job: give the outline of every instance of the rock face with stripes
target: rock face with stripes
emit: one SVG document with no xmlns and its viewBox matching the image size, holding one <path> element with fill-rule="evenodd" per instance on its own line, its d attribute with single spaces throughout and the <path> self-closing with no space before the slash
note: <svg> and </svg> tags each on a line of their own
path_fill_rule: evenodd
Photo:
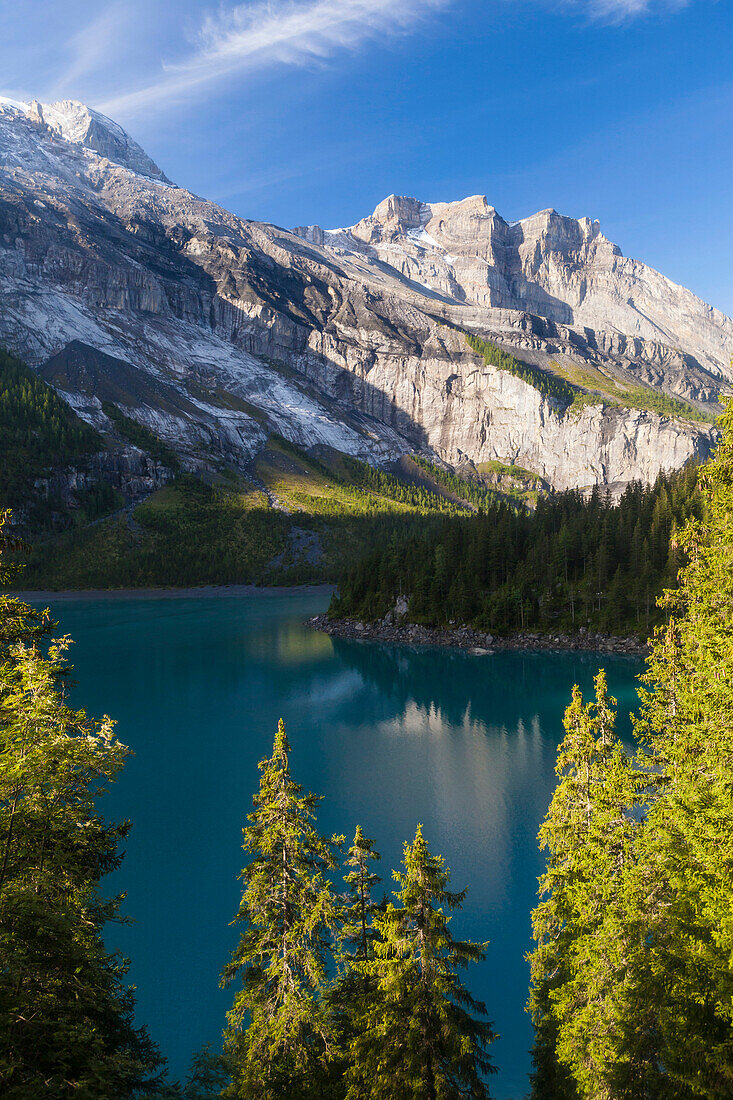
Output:
<svg viewBox="0 0 733 1100">
<path fill-rule="evenodd" d="M 392 196 L 350 229 L 301 228 L 294 231 L 244 220 L 170 182 L 147 154 L 114 122 L 78 103 L 24 104 L 0 100 L 0 343 L 41 371 L 85 419 L 104 427 L 103 402 L 110 401 L 164 437 L 190 466 L 224 461 L 244 470 L 272 430 L 305 447 L 326 445 L 380 465 L 417 451 L 454 466 L 493 459 L 524 466 L 557 488 L 647 480 L 710 450 L 711 428 L 600 398 L 568 410 L 521 379 L 487 364 L 467 346 L 463 333 L 479 333 L 538 369 L 597 372 L 617 394 L 641 385 L 684 399 L 700 410 L 712 409 L 731 381 L 732 321 L 649 268 L 624 258 L 589 219 L 571 220 L 548 210 L 510 225 L 481 196 L 446 204 Z"/>
</svg>

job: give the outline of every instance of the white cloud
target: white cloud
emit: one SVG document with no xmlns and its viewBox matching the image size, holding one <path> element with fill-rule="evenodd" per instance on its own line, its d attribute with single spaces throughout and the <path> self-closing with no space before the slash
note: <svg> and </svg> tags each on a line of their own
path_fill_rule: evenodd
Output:
<svg viewBox="0 0 733 1100">
<path fill-rule="evenodd" d="M 158 79 L 138 89 L 117 96 L 101 104 L 101 109 L 108 113 L 130 116 L 145 110 L 149 105 L 186 100 L 202 89 L 228 76 L 245 72 L 270 64 L 303 65 L 328 58 L 340 50 L 355 50 L 366 41 L 408 32 L 431 12 L 446 6 L 452 0 L 311 0 L 305 3 L 286 3 L 281 1 L 224 8 L 204 21 L 193 52 L 178 63 L 165 65 Z"/>
</svg>

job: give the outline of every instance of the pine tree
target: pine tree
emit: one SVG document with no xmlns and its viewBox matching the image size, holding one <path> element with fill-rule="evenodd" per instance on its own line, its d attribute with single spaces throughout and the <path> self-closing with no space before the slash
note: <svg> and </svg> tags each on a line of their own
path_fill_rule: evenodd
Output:
<svg viewBox="0 0 733 1100">
<path fill-rule="evenodd" d="M 374 945 L 374 958 L 357 964 L 357 969 L 374 982 L 374 994 L 361 1005 L 347 1073 L 348 1100 L 456 1100 L 460 1097 L 485 1100 L 490 1094 L 484 1077 L 493 1070 L 487 1048 L 496 1035 L 484 1019 L 487 1009 L 466 990 L 458 975 L 459 968 L 483 959 L 486 945 L 454 939 L 449 929 L 450 913 L 460 908 L 467 892 L 451 892 L 448 888 L 450 877 L 441 857 L 431 855 L 419 825 L 413 844 L 404 845 L 404 871 L 393 873 L 401 889 L 395 894 L 398 905 L 390 904 L 374 921 L 378 937 Z"/>
<path fill-rule="evenodd" d="M 156 1072 L 162 1061 L 144 1030 L 134 1028 L 132 991 L 126 984 L 127 962 L 105 951 L 101 933 L 107 920 L 118 919 L 119 899 L 104 899 L 99 892 L 100 877 L 120 864 L 118 846 L 129 830 L 129 824 L 108 824 L 97 814 L 96 801 L 118 774 L 129 751 L 116 740 L 109 718 L 97 724 L 66 704 L 63 687 L 68 640 L 52 643 L 44 656 L 38 645 L 49 628 L 48 620 L 12 597 L 0 598 L 0 939 L 0 1090 L 5 1097 L 31 1100 L 41 1095 L 88 1098 L 104 1096 L 129 1097 L 157 1087 Z M 0 575 L 7 578 L 4 556 L 9 540 L 0 543 Z"/>
<path fill-rule="evenodd" d="M 648 812 L 638 866 L 632 882 L 633 911 L 640 926 L 639 995 L 655 1022 L 659 1061 L 669 1082 L 669 1096 L 727 1097 L 733 1094 L 733 824 L 733 401 L 720 421 L 723 434 L 713 461 L 699 474 L 706 505 L 703 517 L 690 523 L 678 540 L 687 557 L 677 590 L 668 592 L 664 601 L 670 615 L 668 626 L 657 631 L 647 669 L 637 731 L 643 742 L 643 761 L 650 770 Z"/>
<path fill-rule="evenodd" d="M 344 876 L 347 892 L 342 911 L 342 942 L 350 958 L 366 961 L 373 956 L 373 941 L 376 934 L 372 923 L 378 908 L 372 897 L 373 888 L 382 880 L 371 868 L 371 863 L 381 858 L 374 848 L 374 841 L 364 836 L 360 825 L 357 825 L 353 843 L 348 851 L 345 864 L 352 869 Z"/>
<path fill-rule="evenodd" d="M 251 857 L 240 876 L 245 888 L 235 923 L 245 925 L 240 941 L 222 977 L 222 985 L 240 977 L 243 987 L 236 992 L 225 1033 L 225 1052 L 234 1080 L 225 1095 L 262 1100 L 319 1096 L 331 1059 L 335 1056 L 333 1030 L 325 996 L 332 935 L 337 921 L 337 906 L 327 873 L 335 867 L 334 846 L 344 838 L 324 839 L 312 824 L 319 797 L 307 793 L 291 778 L 289 760 L 290 748 L 283 723 L 280 719 L 271 757 L 260 762 L 260 785 L 244 836 L 244 849 Z"/>
<path fill-rule="evenodd" d="M 539 837 L 548 854 L 547 869 L 540 881 L 541 902 L 533 913 L 533 927 L 537 946 L 530 958 L 533 984 L 529 1005 L 537 1032 L 534 1053 L 533 1097 L 564 1097 L 579 1095 L 596 1100 L 614 1095 L 619 1078 L 638 1078 L 636 1055 L 628 1067 L 627 1037 L 617 1025 L 613 1007 L 617 984 L 624 969 L 624 939 L 619 933 L 623 872 L 633 857 L 633 844 L 636 830 L 632 810 L 637 782 L 636 774 L 614 734 L 615 701 L 608 696 L 604 671 L 595 678 L 595 700 L 585 705 L 577 685 L 564 719 L 566 736 L 559 749 L 556 771 L 560 779 Z"/>
<path fill-rule="evenodd" d="M 339 913 L 340 925 L 338 963 L 339 971 L 337 979 L 327 996 L 332 1021 L 338 1040 L 337 1045 L 338 1053 L 331 1066 L 329 1095 L 340 1098 L 344 1095 L 343 1082 L 349 1063 L 351 1046 L 358 1031 L 358 1021 L 364 1009 L 376 996 L 376 983 L 374 977 L 363 972 L 358 965 L 373 958 L 376 935 L 374 920 L 381 907 L 373 899 L 373 889 L 381 880 L 371 867 L 380 857 L 374 848 L 374 841 L 364 836 L 361 827 L 357 826 L 352 846 L 348 850 L 345 864 L 348 869 L 344 877 L 347 889 L 340 901 Z"/>
</svg>

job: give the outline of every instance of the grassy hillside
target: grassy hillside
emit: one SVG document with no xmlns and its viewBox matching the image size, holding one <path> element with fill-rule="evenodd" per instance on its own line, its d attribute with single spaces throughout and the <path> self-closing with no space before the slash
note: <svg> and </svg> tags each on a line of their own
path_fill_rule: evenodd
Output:
<svg viewBox="0 0 733 1100">
<path fill-rule="evenodd" d="M 578 388 L 572 407 L 576 408 L 602 400 L 606 404 L 652 411 L 667 417 L 678 417 L 705 423 L 712 423 L 716 420 L 714 414 L 701 411 L 685 401 L 671 396 L 660 390 L 638 385 L 623 383 L 593 366 L 570 363 L 560 364 L 552 359 L 549 364 L 555 372 Z"/>
<path fill-rule="evenodd" d="M 532 506 L 536 503 L 537 490 L 542 480 L 536 475 L 519 467 L 506 465 L 497 461 L 483 463 L 476 467 L 477 477 L 465 478 L 437 466 L 421 456 L 413 456 L 410 460 L 430 482 L 450 494 L 452 498 L 462 499 L 469 503 L 473 511 L 486 512 L 501 503 L 510 504 L 517 507 Z"/>
<path fill-rule="evenodd" d="M 301 583 L 339 580 L 349 562 L 376 546 L 425 530 L 435 518 L 469 516 L 472 504 L 406 481 L 333 451 L 317 459 L 275 435 L 254 463 L 250 481 L 233 474 L 211 485 L 184 474 L 141 504 L 36 545 L 23 579 L 24 586 L 39 588 L 121 587 L 243 583 Z"/>
<path fill-rule="evenodd" d="M 468 503 L 470 486 L 464 485 L 466 492 L 462 498 L 451 499 L 441 491 L 439 485 L 425 486 L 413 483 L 386 471 L 377 469 L 341 452 L 329 451 L 321 458 L 308 454 L 280 437 L 272 436 L 255 465 L 255 472 L 263 482 L 290 510 L 322 515 L 341 515 L 347 513 L 369 515 L 386 511 L 392 513 L 413 512 L 457 514 L 470 510 Z"/>
<path fill-rule="evenodd" d="M 525 468 L 512 463 L 508 464 L 495 460 L 490 460 L 486 462 L 477 464 L 477 472 L 485 484 L 497 486 L 501 494 L 531 508 L 536 507 L 539 498 L 543 490 L 547 490 L 547 485 L 539 475 Z"/>
<path fill-rule="evenodd" d="M 35 546 L 22 582 L 25 587 L 50 588 L 88 588 L 192 585 L 203 583 L 257 583 L 265 579 L 267 562 L 286 547 L 287 525 L 283 514 L 271 511 L 263 494 L 240 487 L 233 489 L 211 486 L 185 476 L 151 495 L 145 502 L 86 527 L 70 529 L 57 538 Z"/>
</svg>

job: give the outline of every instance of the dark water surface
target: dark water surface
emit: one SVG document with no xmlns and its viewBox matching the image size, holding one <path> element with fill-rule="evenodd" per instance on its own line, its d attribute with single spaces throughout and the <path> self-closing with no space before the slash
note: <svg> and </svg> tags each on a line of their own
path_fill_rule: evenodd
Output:
<svg viewBox="0 0 733 1100">
<path fill-rule="evenodd" d="M 324 609 L 328 596 L 262 594 L 232 598 L 63 600 L 51 608 L 75 641 L 76 701 L 92 714 L 109 713 L 118 720 L 118 734 L 136 752 L 104 806 L 105 813 L 134 821 L 125 860 L 106 888 L 127 891 L 126 911 L 136 923 L 111 929 L 106 940 L 131 957 L 140 1021 L 146 1023 L 177 1074 L 184 1071 L 192 1051 L 219 1036 L 233 993 L 218 989 L 218 975 L 238 936 L 229 924 L 238 906 L 242 827 L 258 782 L 257 761 L 269 753 L 278 718 L 284 717 L 292 745 L 292 774 L 307 788 L 325 795 L 318 821 L 323 832 L 353 833 L 356 822 L 377 841 L 385 884 L 419 821 L 432 849 L 447 858 L 454 888 L 470 887 L 466 905 L 453 924 L 456 935 L 491 941 L 486 962 L 469 970 L 468 987 L 487 1002 L 496 1030 L 494 1095 L 518 1100 L 526 1094 L 532 1028 L 524 1011 L 529 976 L 524 954 L 530 945 L 530 919 L 541 862 L 535 837 L 553 789 L 555 752 L 572 683 L 590 691 L 593 673 L 603 663 L 625 719 L 634 704 L 634 678 L 642 663 L 625 658 L 568 653 L 474 655 L 442 649 L 409 650 L 329 638 L 302 627 L 303 619 Z"/>
</svg>

